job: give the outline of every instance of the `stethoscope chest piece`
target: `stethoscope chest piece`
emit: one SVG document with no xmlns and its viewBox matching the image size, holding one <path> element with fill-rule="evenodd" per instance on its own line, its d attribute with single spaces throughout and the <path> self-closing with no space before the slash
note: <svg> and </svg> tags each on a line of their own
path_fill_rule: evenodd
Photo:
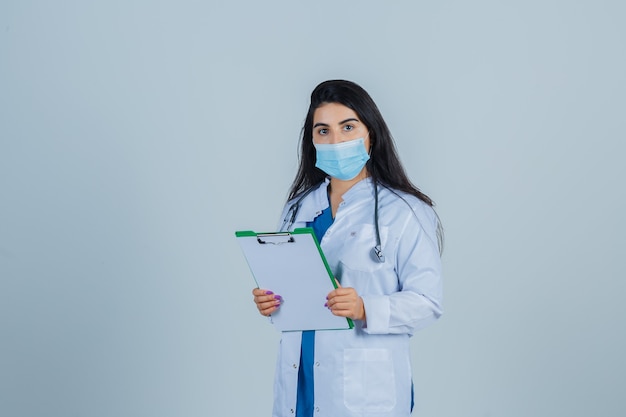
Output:
<svg viewBox="0 0 626 417">
<path fill-rule="evenodd" d="M 376 245 L 371 252 L 372 259 L 378 262 L 383 263 L 385 262 L 385 257 L 383 253 L 380 245 Z"/>
</svg>

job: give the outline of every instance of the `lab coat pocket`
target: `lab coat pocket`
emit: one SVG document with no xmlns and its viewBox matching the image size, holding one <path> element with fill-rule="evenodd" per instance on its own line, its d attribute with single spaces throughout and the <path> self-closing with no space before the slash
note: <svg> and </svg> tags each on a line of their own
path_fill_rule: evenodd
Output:
<svg viewBox="0 0 626 417">
<path fill-rule="evenodd" d="M 365 272 L 372 272 L 381 268 L 384 264 L 379 261 L 374 252 L 374 248 L 377 244 L 375 226 L 371 224 L 360 224 L 354 226 L 347 236 L 343 248 L 343 252 L 340 261 L 349 268 L 353 270 Z M 379 229 L 382 249 L 384 254 L 386 245 L 388 232 L 388 228 L 382 225 Z"/>
<path fill-rule="evenodd" d="M 344 405 L 353 412 L 389 412 L 395 407 L 396 401 L 394 370 L 392 355 L 389 349 L 344 349 Z"/>
</svg>

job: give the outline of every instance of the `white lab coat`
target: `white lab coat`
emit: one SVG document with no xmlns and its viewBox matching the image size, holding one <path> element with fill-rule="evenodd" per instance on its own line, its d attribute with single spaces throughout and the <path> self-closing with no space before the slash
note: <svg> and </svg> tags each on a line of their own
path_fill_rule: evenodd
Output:
<svg viewBox="0 0 626 417">
<path fill-rule="evenodd" d="M 315 416 L 324 417 L 375 417 L 408 416 L 410 412 L 412 375 L 410 362 L 409 339 L 413 333 L 435 321 L 442 313 L 441 305 L 442 295 L 441 266 L 436 234 L 437 217 L 430 207 L 412 195 L 399 193 L 406 202 L 387 189 L 379 186 L 379 225 L 382 248 L 386 261 L 382 264 L 373 257 L 372 250 L 376 243 L 374 219 L 374 190 L 372 181 L 368 178 L 359 182 L 344 194 L 333 223 L 324 236 L 321 245 L 331 269 L 343 287 L 353 287 L 363 299 L 367 318 L 366 322 L 356 321 L 353 330 L 317 331 L 315 338 L 314 380 Z M 282 332 L 276 368 L 273 417 L 290 417 L 295 415 L 298 371 L 300 356 L 301 332 Z M 328 206 L 327 181 L 305 197 L 290 229 L 304 227 Z M 280 223 L 282 228 L 288 227 L 287 215 L 295 199 L 285 206 Z"/>
</svg>

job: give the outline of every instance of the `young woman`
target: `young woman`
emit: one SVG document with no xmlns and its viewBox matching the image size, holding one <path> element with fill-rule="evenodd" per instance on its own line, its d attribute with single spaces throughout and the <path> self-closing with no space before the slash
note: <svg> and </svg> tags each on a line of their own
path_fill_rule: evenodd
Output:
<svg viewBox="0 0 626 417">
<path fill-rule="evenodd" d="M 376 105 L 364 89 L 349 81 L 334 80 L 321 83 L 313 92 L 301 139 L 300 165 L 281 218 L 281 231 L 310 226 L 314 229 L 329 264 L 339 284 L 321 303 L 325 303 L 332 314 L 353 319 L 356 327 L 352 330 L 283 332 L 280 345 L 274 387 L 274 416 L 409 416 L 413 407 L 413 388 L 410 361 L 409 339 L 414 332 L 428 325 L 441 316 L 442 285 L 440 256 L 441 230 L 431 199 L 411 183 L 400 163 L 391 134 Z M 268 289 L 253 289 L 254 300 L 261 314 L 267 316 L 280 308 L 281 297 Z"/>
</svg>

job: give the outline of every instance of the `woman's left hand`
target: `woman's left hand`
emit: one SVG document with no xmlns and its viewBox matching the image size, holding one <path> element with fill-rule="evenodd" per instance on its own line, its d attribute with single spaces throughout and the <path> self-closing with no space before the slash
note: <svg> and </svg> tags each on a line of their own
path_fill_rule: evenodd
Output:
<svg viewBox="0 0 626 417">
<path fill-rule="evenodd" d="M 329 308 L 333 315 L 350 318 L 356 320 L 365 320 L 366 316 L 363 301 L 354 288 L 348 287 L 341 287 L 338 283 L 339 287 L 332 291 L 328 294 L 326 306 Z"/>
</svg>

